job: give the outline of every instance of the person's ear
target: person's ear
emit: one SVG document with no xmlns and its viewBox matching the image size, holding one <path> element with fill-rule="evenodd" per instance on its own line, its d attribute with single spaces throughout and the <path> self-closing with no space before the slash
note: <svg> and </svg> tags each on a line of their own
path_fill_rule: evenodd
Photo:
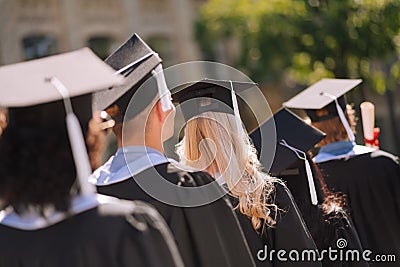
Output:
<svg viewBox="0 0 400 267">
<path fill-rule="evenodd" d="M 162 101 L 158 100 L 155 106 L 155 111 L 156 115 L 159 120 L 159 121 L 163 123 L 165 121 L 166 117 L 166 113 L 163 111 L 161 102 Z"/>
</svg>

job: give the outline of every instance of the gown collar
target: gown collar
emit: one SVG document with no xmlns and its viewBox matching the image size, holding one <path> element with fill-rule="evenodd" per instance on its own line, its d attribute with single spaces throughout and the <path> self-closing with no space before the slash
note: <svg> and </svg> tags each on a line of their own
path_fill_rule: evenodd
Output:
<svg viewBox="0 0 400 267">
<path fill-rule="evenodd" d="M 89 181 L 97 186 L 104 186 L 124 181 L 141 172 L 153 166 L 169 162 L 169 159 L 160 152 L 152 148 L 144 146 L 127 146 L 117 150 L 116 154 L 110 158 L 107 162 L 95 171 L 90 177 Z"/>
<path fill-rule="evenodd" d="M 333 160 L 338 160 L 342 159 L 347 160 L 355 156 L 363 154 L 369 153 L 375 150 L 374 148 L 366 147 L 367 146 L 358 145 L 352 142 L 348 141 L 341 141 L 332 143 L 326 145 L 320 149 L 319 153 L 312 160 L 316 163 L 320 163 Z"/>
<path fill-rule="evenodd" d="M 30 231 L 42 229 L 50 226 L 62 221 L 67 218 L 74 215 L 81 213 L 90 209 L 97 207 L 99 203 L 97 194 L 93 194 L 89 195 L 82 195 L 74 197 L 71 202 L 71 206 L 69 212 L 63 212 L 57 211 L 52 207 L 47 207 L 44 211 L 44 216 L 40 214 L 32 208 L 21 214 L 17 214 L 11 206 L 1 211 L 0 212 L 0 224 L 14 228 L 22 230 L 26 230 Z"/>
</svg>

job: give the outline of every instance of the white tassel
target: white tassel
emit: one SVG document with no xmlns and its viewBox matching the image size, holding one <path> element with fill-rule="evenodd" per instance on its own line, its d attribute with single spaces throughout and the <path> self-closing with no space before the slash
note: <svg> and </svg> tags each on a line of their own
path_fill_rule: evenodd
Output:
<svg viewBox="0 0 400 267">
<path fill-rule="evenodd" d="M 305 159 L 305 166 L 308 180 L 309 190 L 310 190 L 311 202 L 313 205 L 317 205 L 318 203 L 317 195 L 314 182 L 312 171 L 309 163 L 307 159 Z"/>
<path fill-rule="evenodd" d="M 165 78 L 163 69 L 161 64 L 159 64 L 152 72 L 153 76 L 155 76 L 157 82 L 158 92 L 160 98 L 162 110 L 165 112 L 174 108 L 174 106 L 171 100 L 171 94 L 167 86 Z"/>
<path fill-rule="evenodd" d="M 66 112 L 66 122 L 69 139 L 74 160 L 77 174 L 77 178 L 80 186 L 81 191 L 81 195 L 87 195 L 92 194 L 96 192 L 94 185 L 90 184 L 88 180 L 91 173 L 91 169 L 83 135 L 82 130 L 80 127 L 79 120 L 73 112 L 71 103 L 69 93 L 66 87 L 55 77 L 50 78 L 50 82 L 58 91 L 62 96 L 64 101 L 64 105 Z"/>
<path fill-rule="evenodd" d="M 297 156 L 297 157 L 305 162 L 305 166 L 307 177 L 309 187 L 311 202 L 314 206 L 318 204 L 318 200 L 312 172 L 311 167 L 306 157 L 306 154 L 302 151 L 294 147 L 289 145 L 285 140 L 282 140 L 278 143 L 288 148 L 294 152 Z"/>
<path fill-rule="evenodd" d="M 332 95 L 327 93 L 323 93 L 323 95 L 328 97 L 334 100 L 339 117 L 346 131 L 350 141 L 354 143 L 355 141 L 355 137 L 353 131 L 352 131 L 350 126 L 343 111 L 338 102 L 336 97 Z"/>
<path fill-rule="evenodd" d="M 240 115 L 237 101 L 237 97 L 233 87 L 233 84 L 231 80 L 230 82 L 231 90 L 231 94 L 233 109 L 236 123 L 237 131 L 237 132 L 239 136 L 243 136 L 244 135 L 244 131 L 243 129 Z"/>
<path fill-rule="evenodd" d="M 74 160 L 78 179 L 80 184 L 81 194 L 86 196 L 95 192 L 95 188 L 88 181 L 89 176 L 91 173 L 91 168 L 89 162 L 89 158 L 87 153 L 82 131 L 80 127 L 79 121 L 74 113 L 68 113 L 66 117 L 67 128 Z"/>
</svg>

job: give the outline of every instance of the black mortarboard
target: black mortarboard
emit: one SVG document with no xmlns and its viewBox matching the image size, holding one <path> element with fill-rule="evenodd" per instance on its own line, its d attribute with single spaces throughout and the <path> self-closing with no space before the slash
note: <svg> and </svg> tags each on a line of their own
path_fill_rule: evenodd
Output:
<svg viewBox="0 0 400 267">
<path fill-rule="evenodd" d="M 181 104 L 183 115 L 186 121 L 203 113 L 208 111 L 228 113 L 236 116 L 240 118 L 239 112 L 237 106 L 237 101 L 236 94 L 256 86 L 257 84 L 249 82 L 243 82 L 219 80 L 204 79 L 197 82 L 187 85 L 182 86 L 174 90 L 172 97 L 173 97 L 174 102 Z M 187 100 L 188 104 L 184 104 Z"/>
<path fill-rule="evenodd" d="M 69 143 L 75 163 L 76 172 L 81 186 L 81 192 L 85 194 L 93 192 L 87 181 L 91 171 L 80 124 L 78 117 L 87 123 L 91 117 L 91 93 L 114 85 L 122 82 L 122 77 L 114 74 L 113 70 L 102 61 L 87 47 L 76 51 L 40 59 L 0 67 L 1 95 L 0 106 L 9 108 L 10 121 L 5 132 L 13 133 L 22 138 L 36 136 L 44 139 L 48 133 L 62 142 L 69 139 Z"/>
<path fill-rule="evenodd" d="M 290 149 L 286 146 L 279 144 L 283 141 L 290 146 L 302 151 L 307 152 L 325 137 L 325 134 L 316 128 L 309 125 L 296 115 L 283 107 L 271 118 L 265 122 L 259 127 L 250 133 L 250 135 L 255 147 L 259 153 L 260 162 L 265 166 L 270 166 L 273 159 L 273 163 L 269 171 L 272 175 L 278 175 L 284 170 L 288 168 L 300 158 Z M 263 140 L 269 141 L 269 134 L 273 131 L 275 126 L 277 141 L 275 155 L 271 155 L 270 151 L 263 151 Z"/>
<path fill-rule="evenodd" d="M 348 134 L 350 140 L 354 142 L 354 136 L 346 119 L 344 113 L 346 110 L 346 105 L 345 94 L 363 81 L 360 79 L 323 79 L 307 88 L 283 104 L 283 106 L 289 108 L 304 109 L 311 120 L 311 121 L 316 122 L 331 118 L 335 116 L 339 116 Z M 326 108 L 327 112 L 323 115 L 318 116 L 317 110 L 321 109 Z"/>
<path fill-rule="evenodd" d="M 260 162 L 265 166 L 271 166 L 269 173 L 275 176 L 279 176 L 280 173 L 288 168 L 293 164 L 300 159 L 305 161 L 308 181 L 310 190 L 311 201 L 315 206 L 318 201 L 311 169 L 306 157 L 305 153 L 324 138 L 325 134 L 319 130 L 309 125 L 296 115 L 288 110 L 284 108 L 275 113 L 273 117 L 268 120 L 250 134 L 250 136 L 253 141 L 255 147 L 259 153 Z M 269 141 L 271 133 L 274 129 L 275 126 L 277 141 L 276 143 L 275 156 L 269 151 L 263 151 L 263 140 Z"/>
<path fill-rule="evenodd" d="M 146 108 L 156 96 L 158 91 L 161 97 L 169 92 L 166 84 L 161 65 L 162 59 L 136 34 L 135 34 L 125 42 L 104 61 L 113 68 L 116 72 L 125 76 L 126 78 L 123 84 L 95 93 L 93 99 L 93 111 L 99 111 L 104 110 L 115 104 L 119 107 L 120 111 L 124 115 L 133 96 L 144 83 L 146 81 L 144 90 L 141 90 L 140 101 L 136 101 L 134 107 L 128 111 L 131 118 L 138 114 Z M 167 103 L 163 103 L 164 111 L 170 107 Z M 154 75 L 156 79 L 149 79 Z"/>
</svg>

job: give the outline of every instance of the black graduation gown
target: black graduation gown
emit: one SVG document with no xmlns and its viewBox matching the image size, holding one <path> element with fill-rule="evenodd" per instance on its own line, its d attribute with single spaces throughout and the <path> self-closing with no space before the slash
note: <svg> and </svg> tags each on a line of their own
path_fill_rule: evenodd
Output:
<svg viewBox="0 0 400 267">
<path fill-rule="evenodd" d="M 371 153 L 358 155 L 347 160 L 333 160 L 317 164 L 325 175 L 328 186 L 333 190 L 342 192 L 347 195 L 350 209 L 350 213 L 358 232 L 363 248 L 371 250 L 373 253 L 370 258 L 374 258 L 376 254 L 388 254 L 395 255 L 397 260 L 396 263 L 384 263 L 384 266 L 400 266 L 400 167 L 398 158 L 384 151 L 378 150 Z M 371 266 L 378 266 L 377 262 L 371 262 Z"/>
<path fill-rule="evenodd" d="M 254 266 L 254 261 L 251 254 L 231 205 L 228 199 L 224 197 L 212 203 L 197 207 L 189 207 L 185 208 L 172 206 L 158 201 L 150 196 L 140 188 L 133 178 L 129 178 L 120 182 L 104 186 L 98 186 L 98 191 L 103 194 L 114 196 L 123 199 L 137 199 L 149 202 L 155 206 L 166 221 L 170 228 L 175 238 L 180 252 L 186 266 L 195 267 L 222 267 L 227 266 L 231 267 Z M 157 172 L 168 181 L 174 184 L 184 181 L 182 186 L 200 186 L 214 181 L 212 177 L 205 173 L 201 172 L 187 172 L 180 170 L 168 163 L 163 163 L 154 167 Z M 134 179 L 149 179 L 154 170 L 150 168 L 136 175 Z"/>
<path fill-rule="evenodd" d="M 277 216 L 277 224 L 273 227 L 267 227 L 262 231 L 257 233 L 252 226 L 250 219 L 244 215 L 237 209 L 236 210 L 238 217 L 256 262 L 257 266 L 321 266 L 320 261 L 307 261 L 303 262 L 291 261 L 286 253 L 284 257 L 288 258 L 288 261 L 279 261 L 274 253 L 272 259 L 268 257 L 265 251 L 278 250 L 284 250 L 288 253 L 292 250 L 296 250 L 300 252 L 303 250 L 311 250 L 316 251 L 316 247 L 311 236 L 289 191 L 285 185 L 279 183 L 275 183 L 276 189 L 274 193 L 274 200 L 278 208 L 282 209 Z M 231 200 L 236 207 L 237 200 L 231 196 Z"/>
<path fill-rule="evenodd" d="M 322 209 L 322 204 L 324 197 L 321 189 L 321 185 L 312 166 L 313 171 L 314 183 L 316 188 L 318 199 L 318 205 L 312 205 L 310 198 L 309 187 L 304 162 L 303 160 L 299 160 L 293 165 L 291 169 L 284 172 L 279 177 L 286 181 L 287 185 L 292 193 L 309 230 L 320 252 L 329 248 L 338 249 L 337 245 L 338 239 L 345 239 L 347 243 L 343 250 L 345 253 L 346 249 L 359 251 L 360 261 L 342 260 L 331 261 L 325 254 L 323 260 L 323 266 L 328 266 L 337 267 L 341 266 L 345 267 L 356 266 L 369 266 L 369 263 L 361 260 L 361 256 L 363 249 L 357 231 L 352 222 L 351 218 L 345 214 L 338 214 L 334 216 L 325 215 Z"/>
<path fill-rule="evenodd" d="M 137 201 L 136 207 L 132 209 L 132 203 L 116 203 L 100 204 L 96 207 L 70 217 L 59 222 L 41 229 L 31 230 L 23 230 L 0 224 L 0 267 L 7 267 L 90 267 L 120 267 L 127 266 L 144 267 L 155 266 L 160 267 L 176 265 L 168 245 L 165 241 L 164 236 L 158 229 L 158 222 L 154 218 L 155 210 L 148 205 Z M 146 213 L 151 210 L 152 216 Z"/>
</svg>

